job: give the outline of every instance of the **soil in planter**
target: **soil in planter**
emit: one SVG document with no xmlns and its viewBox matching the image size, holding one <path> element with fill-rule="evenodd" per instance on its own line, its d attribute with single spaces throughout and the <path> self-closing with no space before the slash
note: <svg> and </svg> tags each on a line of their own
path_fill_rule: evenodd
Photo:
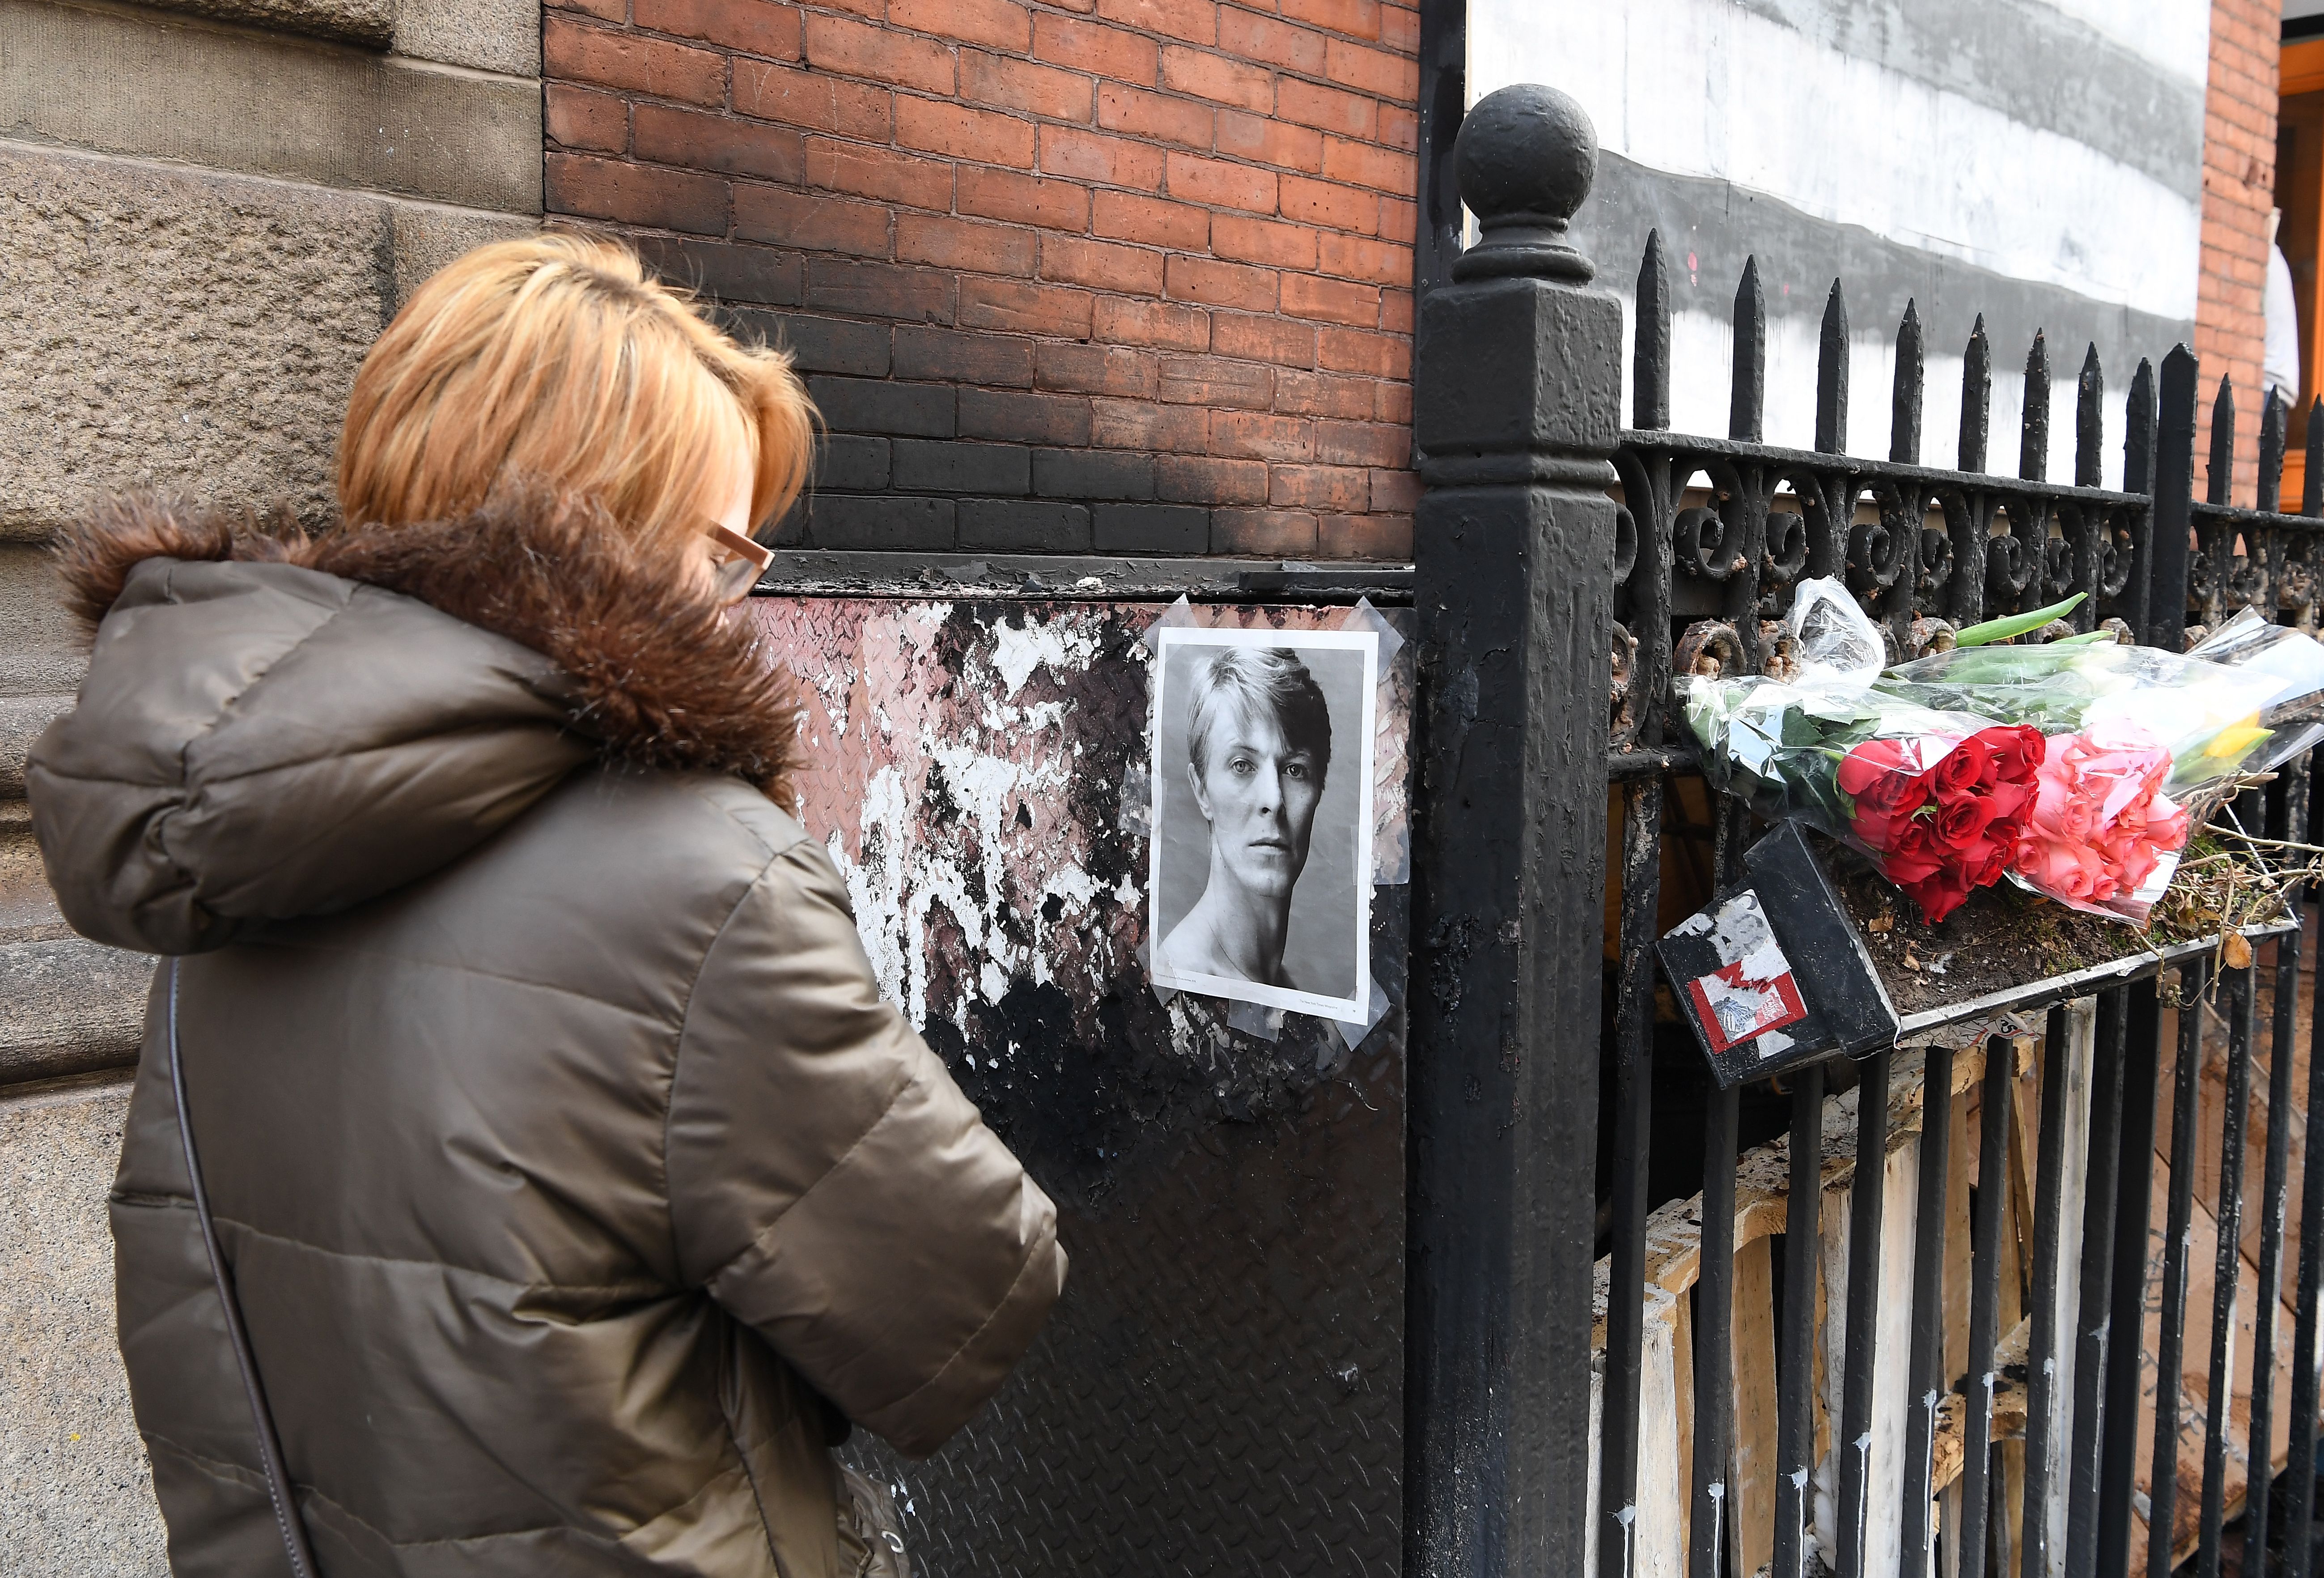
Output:
<svg viewBox="0 0 2324 1578">
<path fill-rule="evenodd" d="M 1926 926 L 1914 905 L 1876 872 L 1863 857 L 1843 846 L 1818 838 L 1819 848 L 1896 1011 L 1903 1016 L 1964 1001 L 2213 934 L 2217 915 L 2204 917 L 2195 907 L 2159 904 L 2150 930 L 2074 910 L 2004 882 L 1974 892 L 1940 925 Z"/>
</svg>

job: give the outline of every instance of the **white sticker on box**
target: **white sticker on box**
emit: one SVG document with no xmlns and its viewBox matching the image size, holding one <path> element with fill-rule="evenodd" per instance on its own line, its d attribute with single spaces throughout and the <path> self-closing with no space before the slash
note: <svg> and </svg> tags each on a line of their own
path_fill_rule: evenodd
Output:
<svg viewBox="0 0 2324 1578">
<path fill-rule="evenodd" d="M 1792 1038 L 1773 1033 L 1806 1018 L 1806 1008 L 1789 962 L 1778 944 L 1755 891 L 1745 890 L 1709 910 L 1690 918 L 1674 931 L 1705 937 L 1720 963 L 1717 970 L 1687 982 L 1684 989 L 1711 1051 L 1717 1055 L 1755 1037 L 1763 1038 L 1758 1050 L 1763 1057 L 1789 1047 Z"/>
</svg>

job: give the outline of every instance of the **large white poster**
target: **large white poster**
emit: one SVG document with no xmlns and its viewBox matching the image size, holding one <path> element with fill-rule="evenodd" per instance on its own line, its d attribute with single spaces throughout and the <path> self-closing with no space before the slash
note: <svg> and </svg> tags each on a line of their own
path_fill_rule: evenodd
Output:
<svg viewBox="0 0 2324 1578">
<path fill-rule="evenodd" d="M 1154 823 L 1149 887 L 1153 982 L 1163 987 L 1359 1023 L 1369 1019 L 1375 716 L 1379 639 L 1375 631 L 1293 631 L 1166 627 L 1158 632 L 1150 755 Z"/>
</svg>

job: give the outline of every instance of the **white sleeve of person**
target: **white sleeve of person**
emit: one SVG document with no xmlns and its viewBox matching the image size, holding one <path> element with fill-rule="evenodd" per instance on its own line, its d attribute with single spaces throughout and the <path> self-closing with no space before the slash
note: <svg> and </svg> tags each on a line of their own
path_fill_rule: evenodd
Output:
<svg viewBox="0 0 2324 1578">
<path fill-rule="evenodd" d="M 2278 387 L 2287 406 L 2296 402 L 2301 392 L 2300 332 L 2295 286 L 2290 265 L 2280 247 L 2270 246 L 2264 297 L 2264 346 L 2263 385 Z"/>
</svg>

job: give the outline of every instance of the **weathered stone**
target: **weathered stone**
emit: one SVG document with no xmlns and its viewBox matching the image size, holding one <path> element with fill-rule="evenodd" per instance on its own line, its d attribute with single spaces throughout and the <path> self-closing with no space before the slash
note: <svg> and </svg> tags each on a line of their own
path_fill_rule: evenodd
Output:
<svg viewBox="0 0 2324 1578">
<path fill-rule="evenodd" d="M 45 549 L 32 545 L 0 543 L 0 651 L 11 654 L 51 653 L 79 655 L 88 644 L 77 623 L 63 605 L 53 560 Z M 14 278 L 14 259 L 0 258 L 0 280 Z"/>
<path fill-rule="evenodd" d="M 0 541 L 0 697 L 23 697 L 76 693 L 87 669 L 87 643 L 78 623 L 64 608 L 50 555 L 38 545 Z"/>
<path fill-rule="evenodd" d="M 537 0 L 399 0 L 392 43 L 397 54 L 526 77 L 540 75 L 540 7 Z"/>
<path fill-rule="evenodd" d="M 0 1573 L 72 1574 L 76 1578 L 167 1578 L 165 1537 L 115 1342 L 110 1239 L 105 1206 L 117 1158 L 130 1086 L 112 1079 L 0 1101 Z"/>
<path fill-rule="evenodd" d="M 347 42 L 419 59 L 523 76 L 540 74 L 540 6 L 526 0 L 152 0 L 157 7 L 264 29 Z"/>
<path fill-rule="evenodd" d="M 539 223 L 531 218 L 414 203 L 391 204 L 393 253 L 393 301 L 399 308 L 430 274 L 472 248 L 491 242 L 538 232 Z"/>
<path fill-rule="evenodd" d="M 447 70 L 369 51 L 277 39 L 154 14 L 85 10 L 32 0 L 0 0 L 0 133 L 105 152 L 414 197 L 507 212 L 539 213 L 541 200 L 541 97 L 538 82 L 528 78 Z"/>
<path fill-rule="evenodd" d="M 69 934 L 50 888 L 30 825 L 29 807 L 24 800 L 0 800 L 0 944 L 60 938 Z"/>
<path fill-rule="evenodd" d="M 355 371 L 390 309 L 393 230 L 389 202 L 374 197 L 0 144 L 0 232 L 9 238 L 0 266 L 0 536 L 44 537 L 98 493 L 139 485 L 186 492 L 232 505 L 289 502 L 306 521 L 320 524 L 330 513 L 333 445 Z"/>
<path fill-rule="evenodd" d="M 155 964 L 152 957 L 108 947 L 69 935 L 0 945 L 0 1085 L 134 1063 L 140 1040 L 144 997 Z"/>
<path fill-rule="evenodd" d="M 0 796 L 21 796 L 24 791 L 26 759 L 31 744 L 54 718 L 71 709 L 72 695 L 50 695 L 0 698 Z"/>
<path fill-rule="evenodd" d="M 343 41 L 379 49 L 388 48 L 397 31 L 396 0 L 153 0 L 159 8 L 206 16 L 260 28 Z"/>
</svg>

